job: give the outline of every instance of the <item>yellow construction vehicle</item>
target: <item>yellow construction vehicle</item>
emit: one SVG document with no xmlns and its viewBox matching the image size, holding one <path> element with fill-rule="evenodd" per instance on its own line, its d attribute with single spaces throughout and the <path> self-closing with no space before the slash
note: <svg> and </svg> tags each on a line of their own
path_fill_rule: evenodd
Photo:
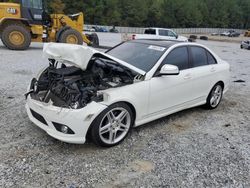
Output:
<svg viewBox="0 0 250 188">
<path fill-rule="evenodd" d="M 249 30 L 245 32 L 244 36 L 246 37 L 250 37 L 250 29 L 247 29 Z"/>
<path fill-rule="evenodd" d="M 78 44 L 83 44 L 83 42 L 89 45 L 99 45 L 99 39 L 95 33 L 89 35 L 83 34 L 84 18 L 83 13 L 73 14 L 75 15 L 54 14 L 48 15 L 45 10 L 45 6 L 43 0 L 21 0 L 16 3 L 12 3 L 4 2 L 0 3 L 0 37 L 4 45 L 8 48 L 12 50 L 24 50 L 29 47 L 31 42 L 56 42 Z"/>
</svg>

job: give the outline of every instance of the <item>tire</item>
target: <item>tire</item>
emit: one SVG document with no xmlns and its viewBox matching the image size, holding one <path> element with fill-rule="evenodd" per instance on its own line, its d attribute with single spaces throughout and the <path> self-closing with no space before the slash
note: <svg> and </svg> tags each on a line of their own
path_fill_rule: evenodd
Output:
<svg viewBox="0 0 250 188">
<path fill-rule="evenodd" d="M 208 37 L 206 36 L 200 36 L 200 40 L 208 40 Z"/>
<path fill-rule="evenodd" d="M 241 45 L 240 48 L 243 49 L 243 45 Z"/>
<path fill-rule="evenodd" d="M 223 96 L 223 87 L 221 83 L 217 83 L 212 89 L 209 94 L 207 98 L 207 103 L 206 101 L 205 108 L 208 109 L 214 109 L 218 107 L 220 103 Z"/>
<path fill-rule="evenodd" d="M 82 33 L 80 33 L 77 31 L 73 29 L 69 29 L 64 31 L 63 32 L 60 36 L 59 41 L 61 43 L 66 43 L 75 44 L 82 45 L 83 43 L 83 38 L 81 34 Z"/>
<path fill-rule="evenodd" d="M 134 123 L 134 115 L 131 109 L 127 104 L 120 102 L 114 104 L 110 106 L 101 113 L 93 122 L 91 126 L 90 134 L 92 140 L 96 145 L 104 147 L 111 147 L 117 145 L 123 141 L 127 136 L 131 129 Z M 119 119 L 120 114 L 122 117 Z"/>
<path fill-rule="evenodd" d="M 190 38 L 191 39 L 195 39 L 196 40 L 198 38 L 197 35 L 190 35 L 189 39 Z"/>
<path fill-rule="evenodd" d="M 12 25 L 8 25 L 3 29 L 1 37 L 3 44 L 8 48 L 12 50 L 25 50 L 28 48 L 29 48 L 31 41 L 31 36 L 30 32 L 26 29 L 24 25 L 20 24 L 10 24 Z"/>
<path fill-rule="evenodd" d="M 248 50 L 250 50 L 250 46 L 249 45 Z"/>
</svg>

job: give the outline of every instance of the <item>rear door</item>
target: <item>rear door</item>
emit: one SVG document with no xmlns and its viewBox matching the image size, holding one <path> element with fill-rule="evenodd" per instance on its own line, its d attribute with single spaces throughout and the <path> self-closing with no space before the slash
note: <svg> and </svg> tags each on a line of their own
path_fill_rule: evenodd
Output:
<svg viewBox="0 0 250 188">
<path fill-rule="evenodd" d="M 193 76 L 192 85 L 193 83 L 192 91 L 195 96 L 194 98 L 204 100 L 206 99 L 211 89 L 218 79 L 216 75 L 217 71 L 217 64 L 216 60 L 211 53 L 204 48 L 203 47 L 195 46 L 189 46 L 189 51 L 191 59 L 191 68 Z"/>
</svg>

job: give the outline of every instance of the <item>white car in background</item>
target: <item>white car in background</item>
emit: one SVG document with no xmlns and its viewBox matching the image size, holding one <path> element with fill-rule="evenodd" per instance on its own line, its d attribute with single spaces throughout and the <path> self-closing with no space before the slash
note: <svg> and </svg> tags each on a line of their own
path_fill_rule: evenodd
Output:
<svg viewBox="0 0 250 188">
<path fill-rule="evenodd" d="M 245 40 L 247 41 L 242 41 L 240 47 L 242 49 L 246 49 L 250 50 L 250 40 Z"/>
<path fill-rule="evenodd" d="M 180 36 L 174 32 L 174 31 L 170 29 L 160 28 L 146 28 L 144 32 L 144 34 L 133 34 L 132 36 L 132 40 L 141 39 L 150 39 L 167 40 L 180 41 L 184 42 L 188 42 L 188 38 L 183 36 Z"/>
<path fill-rule="evenodd" d="M 185 109 L 203 105 L 212 110 L 218 106 L 224 93 L 229 89 L 229 64 L 221 59 L 204 45 L 180 42 L 153 40 L 135 40 L 120 44 L 104 53 L 95 50 L 91 48 L 77 45 L 50 43 L 45 45 L 44 54 L 50 61 L 49 66 L 40 72 L 37 77 L 32 79 L 27 96 L 26 108 L 30 120 L 53 137 L 64 142 L 81 144 L 85 142 L 87 134 L 91 137 L 94 143 L 101 146 L 109 147 L 120 143 L 127 135 L 132 128 Z"/>
</svg>

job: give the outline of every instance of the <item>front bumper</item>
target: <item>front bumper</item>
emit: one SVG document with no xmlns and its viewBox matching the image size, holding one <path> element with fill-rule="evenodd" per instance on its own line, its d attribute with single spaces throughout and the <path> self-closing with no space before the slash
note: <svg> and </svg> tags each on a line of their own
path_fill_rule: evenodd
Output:
<svg viewBox="0 0 250 188">
<path fill-rule="evenodd" d="M 94 119 L 108 106 L 94 102 L 90 103 L 85 107 L 81 109 L 68 109 L 64 108 L 56 107 L 50 104 L 40 102 L 32 99 L 28 95 L 26 106 L 27 113 L 31 121 L 39 127 L 45 131 L 51 136 L 59 140 L 64 142 L 77 144 L 81 144 L 85 143 L 86 139 L 86 135 L 89 128 Z M 65 125 L 69 127 L 76 134 L 65 134 L 57 130 L 52 122 Z M 34 117 L 34 112 L 39 115 L 35 116 Z"/>
</svg>

